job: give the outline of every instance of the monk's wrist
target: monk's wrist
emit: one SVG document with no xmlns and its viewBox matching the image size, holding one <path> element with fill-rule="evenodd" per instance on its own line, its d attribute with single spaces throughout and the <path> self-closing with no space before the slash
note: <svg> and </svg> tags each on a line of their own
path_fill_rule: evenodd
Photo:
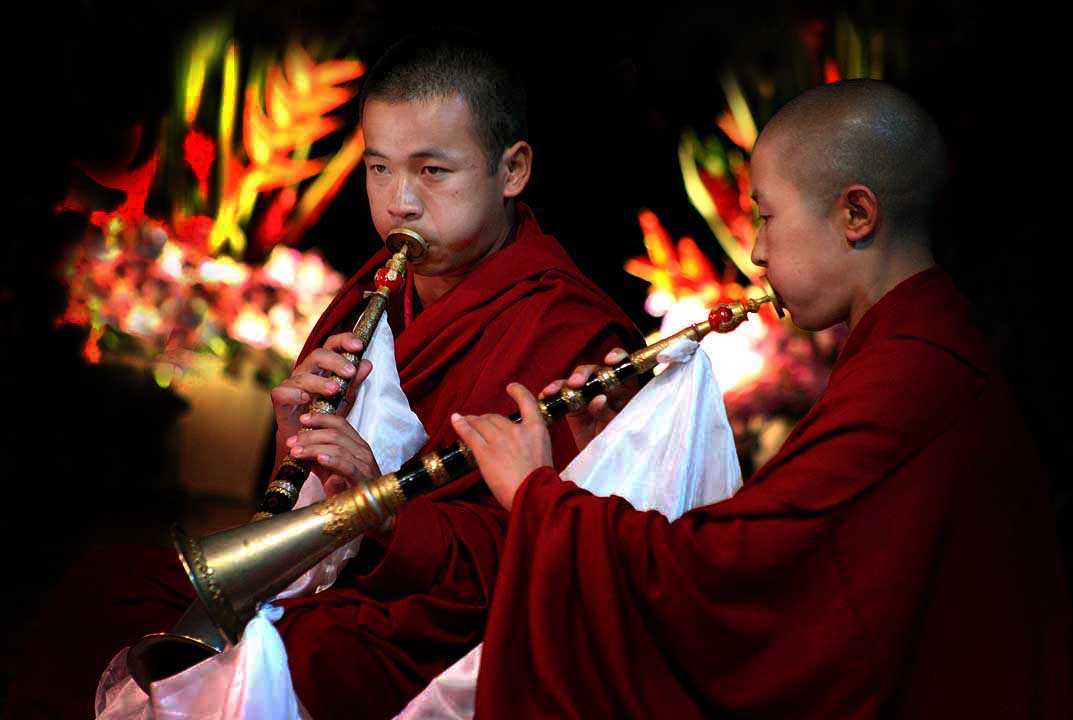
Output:
<svg viewBox="0 0 1073 720">
<path fill-rule="evenodd" d="M 535 512 L 542 513 L 549 504 L 550 497 L 558 494 L 563 484 L 554 468 L 550 466 L 542 466 L 532 471 L 517 488 L 511 506 L 511 513 L 515 513 L 523 502 L 527 505 L 526 510 L 527 514 Z"/>
</svg>

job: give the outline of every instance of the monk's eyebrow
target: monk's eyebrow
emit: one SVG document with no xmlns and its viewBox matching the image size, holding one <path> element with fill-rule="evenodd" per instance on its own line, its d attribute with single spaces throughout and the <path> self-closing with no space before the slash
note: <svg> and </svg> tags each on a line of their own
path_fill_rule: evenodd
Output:
<svg viewBox="0 0 1073 720">
<path fill-rule="evenodd" d="M 437 148 L 432 147 L 428 148 L 424 148 L 415 152 L 411 156 L 411 158 L 420 159 L 433 159 L 446 161 L 452 159 L 452 156 L 444 150 Z"/>
<path fill-rule="evenodd" d="M 452 155 L 446 151 L 442 149 L 434 147 L 428 147 L 418 150 L 410 155 L 410 159 L 431 159 L 444 161 L 448 161 L 452 159 Z M 364 152 L 365 157 L 374 157 L 387 159 L 387 155 L 375 148 L 367 147 Z"/>
</svg>

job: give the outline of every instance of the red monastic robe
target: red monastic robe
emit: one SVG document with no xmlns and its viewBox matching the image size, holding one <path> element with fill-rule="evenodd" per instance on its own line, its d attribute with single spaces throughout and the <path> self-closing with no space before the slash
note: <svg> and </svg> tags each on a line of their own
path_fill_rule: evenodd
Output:
<svg viewBox="0 0 1073 720">
<path fill-rule="evenodd" d="M 429 681 L 481 640 L 508 517 L 474 473 L 404 505 L 387 537 L 366 537 L 358 556 L 345 567 L 334 587 L 314 596 L 280 601 L 288 609 L 277 626 L 286 644 L 295 690 L 314 718 L 391 717 Z M 404 325 L 403 298 L 395 298 L 387 312 L 396 336 L 396 359 L 403 390 L 430 437 L 426 451 L 457 440 L 449 422 L 450 413 L 510 413 L 515 407 L 504 387 L 517 380 L 534 392 L 584 362 L 599 362 L 612 347 L 635 347 L 643 342 L 634 325 L 610 299 L 585 278 L 554 239 L 542 232 L 529 208 L 520 202 L 513 240 L 474 269 L 470 276 Z M 69 703 L 48 688 L 58 682 L 70 688 L 79 702 L 69 716 L 84 717 L 91 712 L 92 691 L 111 654 L 149 632 L 169 629 L 194 597 L 171 549 L 141 548 L 121 552 L 108 548 L 95 551 L 96 559 L 77 565 L 64 583 L 47 616 L 67 619 L 51 629 L 61 637 L 63 627 L 86 626 L 75 654 L 80 665 L 64 670 L 55 649 L 70 641 L 39 639 L 38 693 L 16 681 L 12 696 L 25 707 L 53 703 L 58 717 Z M 375 272 L 388 258 L 386 250 L 377 254 L 347 283 L 312 332 L 304 353 L 323 344 L 328 335 L 348 329 Z M 559 423 L 552 431 L 556 465 L 563 468 L 577 452 L 567 426 Z M 120 579 L 101 589 L 101 572 L 114 579 L 117 565 L 134 581 Z"/>
<path fill-rule="evenodd" d="M 544 468 L 531 473 L 517 493 L 486 635 L 477 691 L 477 718 L 862 718 L 1070 718 L 1071 614 L 1039 462 L 1004 382 L 968 318 L 967 304 L 944 272 L 934 267 L 903 282 L 868 311 L 848 338 L 823 395 L 778 452 L 732 499 L 694 510 L 672 523 L 656 512 L 639 512 L 617 497 L 596 497 Z"/>
</svg>

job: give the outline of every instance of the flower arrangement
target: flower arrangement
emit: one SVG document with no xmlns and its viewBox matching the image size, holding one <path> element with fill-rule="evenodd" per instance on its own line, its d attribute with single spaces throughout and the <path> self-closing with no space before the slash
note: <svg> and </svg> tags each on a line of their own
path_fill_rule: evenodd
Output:
<svg viewBox="0 0 1073 720">
<path fill-rule="evenodd" d="M 268 387 L 277 383 L 286 375 L 311 327 L 343 282 L 342 276 L 328 267 L 316 253 L 305 253 L 280 245 L 274 248 L 265 263 L 257 265 L 240 262 L 226 255 L 214 256 L 206 248 L 208 223 L 189 223 L 183 230 L 192 231 L 193 236 L 147 218 L 138 224 L 127 223 L 117 216 L 97 212 L 83 239 L 71 248 L 65 269 L 69 289 L 67 307 L 59 322 L 90 328 L 82 353 L 88 362 L 100 362 L 105 354 L 150 365 L 159 384 L 166 386 L 193 363 L 195 354 L 206 352 L 223 359 L 233 373 L 244 360 L 256 362 L 255 376 Z"/>
<path fill-rule="evenodd" d="M 58 210 L 79 212 L 89 219 L 83 237 L 71 247 L 62 268 L 69 302 L 58 322 L 89 329 L 82 355 L 92 364 L 106 359 L 150 365 L 159 384 L 167 386 L 202 354 L 221 358 L 231 373 L 250 360 L 261 383 L 272 386 L 286 376 L 313 324 L 344 280 L 315 253 L 291 248 L 318 218 L 360 159 L 365 145 L 358 130 L 335 142 L 335 152 L 312 158 L 343 128 L 342 120 L 330 114 L 356 95 L 352 83 L 365 72 L 357 59 L 330 59 L 317 63 L 304 47 L 292 43 L 279 59 L 253 53 L 241 91 L 240 50 L 225 26 L 216 23 L 194 36 L 182 60 L 175 111 L 164 121 L 159 142 L 145 162 L 134 163 L 143 135 L 140 125 L 129 132 L 128 153 L 108 168 L 79 166 L 96 187 L 121 192 L 123 201 L 107 210 L 73 192 Z M 164 194 L 171 211 L 148 213 L 146 208 L 152 194 Z M 214 102 L 208 102 L 209 87 L 219 88 Z"/>
</svg>

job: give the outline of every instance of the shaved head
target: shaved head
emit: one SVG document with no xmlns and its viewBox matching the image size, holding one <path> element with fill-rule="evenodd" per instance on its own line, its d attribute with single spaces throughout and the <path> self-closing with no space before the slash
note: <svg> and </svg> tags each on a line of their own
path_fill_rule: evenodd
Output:
<svg viewBox="0 0 1073 720">
<path fill-rule="evenodd" d="M 858 184 L 866 186 L 877 196 L 887 230 L 925 238 L 936 196 L 946 177 L 946 150 L 936 123 L 915 100 L 886 83 L 865 79 L 838 82 L 811 89 L 785 105 L 765 126 L 758 144 L 771 145 L 799 191 L 823 209 L 831 206 L 847 186 Z"/>
</svg>

